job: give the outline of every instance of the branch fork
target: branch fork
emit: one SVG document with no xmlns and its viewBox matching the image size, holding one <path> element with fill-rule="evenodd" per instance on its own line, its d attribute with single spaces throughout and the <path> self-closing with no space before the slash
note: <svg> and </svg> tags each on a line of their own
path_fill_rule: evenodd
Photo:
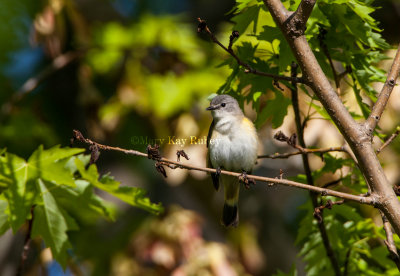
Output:
<svg viewBox="0 0 400 276">
<path fill-rule="evenodd" d="M 297 77 L 292 77 L 280 75 L 277 75 L 257 70 L 253 68 L 247 63 L 241 60 L 234 52 L 232 48 L 233 43 L 235 39 L 239 37 L 239 33 L 237 31 L 233 31 L 231 35 L 228 47 L 226 47 L 218 40 L 214 34 L 209 28 L 205 20 L 200 19 L 202 18 L 197 18 L 198 22 L 199 22 L 197 30 L 199 32 L 205 32 L 209 36 L 211 40 L 232 56 L 237 62 L 240 65 L 244 67 L 244 72 L 267 77 L 271 78 L 276 81 L 279 80 L 291 81 L 291 82 L 307 84 L 306 79 Z"/>
</svg>

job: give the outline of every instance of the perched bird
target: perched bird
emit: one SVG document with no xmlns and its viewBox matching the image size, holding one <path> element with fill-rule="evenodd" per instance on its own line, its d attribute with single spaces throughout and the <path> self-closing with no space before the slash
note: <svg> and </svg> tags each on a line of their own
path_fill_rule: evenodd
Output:
<svg viewBox="0 0 400 276">
<path fill-rule="evenodd" d="M 220 180 L 224 187 L 224 205 L 223 209 L 222 222 L 226 227 L 233 226 L 237 226 L 239 219 L 238 213 L 239 181 L 239 177 L 224 175 L 220 175 L 221 169 L 238 172 L 242 173 L 241 178 L 248 186 L 248 179 L 246 179 L 246 174 L 251 172 L 256 162 L 258 146 L 258 138 L 254 125 L 242 112 L 236 99 L 228 95 L 218 95 L 212 99 L 207 110 L 211 111 L 213 120 L 210 126 L 207 141 L 208 152 L 207 155 L 207 166 L 217 169 L 217 173 L 211 174 L 214 187 L 218 191 Z"/>
</svg>

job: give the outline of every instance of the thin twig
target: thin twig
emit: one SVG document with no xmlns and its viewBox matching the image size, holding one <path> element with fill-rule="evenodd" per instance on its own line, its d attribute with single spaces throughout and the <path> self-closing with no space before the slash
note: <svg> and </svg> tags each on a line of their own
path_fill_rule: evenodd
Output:
<svg viewBox="0 0 400 276">
<path fill-rule="evenodd" d="M 339 147 L 319 148 L 315 149 L 309 148 L 303 148 L 300 146 L 295 147 L 298 148 L 302 148 L 297 151 L 288 153 L 277 153 L 266 155 L 259 155 L 258 157 L 259 159 L 263 158 L 276 159 L 283 159 L 288 158 L 292 156 L 303 154 L 323 154 L 329 152 L 348 152 L 346 148 L 343 146 Z"/>
<path fill-rule="evenodd" d="M 390 70 L 387 77 L 386 81 L 381 91 L 377 100 L 374 105 L 368 118 L 365 123 L 365 127 L 371 136 L 379 121 L 386 106 L 392 91 L 396 83 L 396 81 L 399 75 L 400 69 L 400 43 L 397 50 L 397 51 Z"/>
<path fill-rule="evenodd" d="M 273 74 L 261 71 L 258 70 L 253 68 L 247 63 L 246 63 L 239 58 L 234 52 L 232 48 L 232 45 L 233 39 L 230 40 L 230 43 L 228 48 L 223 45 L 216 37 L 211 31 L 207 25 L 205 20 L 198 18 L 199 23 L 198 28 L 198 32 L 205 31 L 214 43 L 215 43 L 232 56 L 237 62 L 237 63 L 245 68 L 244 72 L 267 77 L 273 78 L 274 80 L 278 80 L 293 81 L 297 83 L 300 83 L 307 84 L 306 80 L 302 78 L 297 78 L 299 77 L 294 78 L 286 76 L 278 75 Z M 234 31 L 231 36 L 233 38 L 237 36 L 236 31 Z"/>
<path fill-rule="evenodd" d="M 17 92 L 13 94 L 13 95 L 9 101 L 4 103 L 1 107 L 1 111 L 6 114 L 9 113 L 15 103 L 19 101 L 26 95 L 32 91 L 36 88 L 45 80 L 55 72 L 64 68 L 83 55 L 85 51 L 75 51 L 73 52 L 68 52 L 61 55 L 53 59 L 51 63 L 35 76 L 30 78 L 21 86 Z"/>
<path fill-rule="evenodd" d="M 362 204 L 373 205 L 377 204 L 377 199 L 371 196 L 365 197 L 360 196 L 314 186 L 309 185 L 285 179 L 264 177 L 253 175 L 247 175 L 247 178 L 262 182 L 277 184 L 308 190 L 322 195 L 323 196 L 332 196 L 357 202 Z M 82 142 L 89 145 L 96 145 L 99 150 L 116 151 L 131 155 L 144 157 L 148 158 L 148 154 L 139 151 L 126 149 L 104 145 L 93 141 L 84 137 L 78 130 L 73 130 L 73 140 Z M 176 168 L 201 171 L 209 173 L 218 173 L 216 169 L 210 168 L 200 167 L 188 164 L 184 164 L 180 162 L 161 157 L 155 161 L 161 162 L 162 165 L 169 164 L 176 165 L 170 168 L 176 169 Z M 238 177 L 242 175 L 242 173 L 222 170 L 218 172 L 219 173 Z"/>
<path fill-rule="evenodd" d="M 315 208 L 314 207 L 314 211 L 313 215 L 317 220 L 320 224 L 323 220 L 322 213 L 324 209 L 333 209 L 331 208 L 335 205 L 340 205 L 344 203 L 345 201 L 346 200 L 341 200 L 333 202 L 334 201 L 328 200 L 326 204 L 324 205 L 319 206 Z"/>
<path fill-rule="evenodd" d="M 390 254 L 391 258 L 396 265 L 400 273 L 400 259 L 395 243 L 394 244 L 393 234 L 390 222 L 388 220 L 385 215 L 381 212 L 381 214 L 383 225 L 386 235 L 386 239 L 384 242 Z"/>
<path fill-rule="evenodd" d="M 292 104 L 295 116 L 295 122 L 300 146 L 304 149 L 306 148 L 304 137 L 304 129 L 302 128 L 302 124 L 300 114 L 299 102 L 298 95 L 298 91 L 296 83 L 292 83 L 292 87 L 290 88 L 292 97 Z M 318 221 L 318 226 L 325 249 L 328 257 L 334 270 L 336 275 L 341 275 L 340 267 L 333 249 L 329 239 L 325 224 L 321 216 L 321 220 Z M 311 171 L 307 154 L 303 153 L 302 156 L 303 165 L 307 180 L 310 187 L 314 187 L 314 182 Z M 319 205 L 317 195 L 313 193 L 310 193 L 311 198 L 315 211 Z M 289 145 L 295 146 L 297 144 L 291 139 L 286 139 L 284 134 L 278 135 L 278 137 L 286 141 Z M 298 65 L 293 62 L 291 66 L 291 76 L 295 77 L 297 73 L 297 69 Z"/>
<path fill-rule="evenodd" d="M 397 126 L 396 131 L 389 137 L 390 138 L 386 140 L 377 151 L 377 155 L 378 154 L 394 140 L 400 133 L 400 126 Z"/>
</svg>

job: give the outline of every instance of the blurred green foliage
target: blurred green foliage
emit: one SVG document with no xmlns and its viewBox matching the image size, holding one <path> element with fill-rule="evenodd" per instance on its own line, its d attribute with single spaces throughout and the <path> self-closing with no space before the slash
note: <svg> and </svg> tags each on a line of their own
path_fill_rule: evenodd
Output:
<svg viewBox="0 0 400 276">
<path fill-rule="evenodd" d="M 206 51 L 204 45 L 197 37 L 191 25 L 179 23 L 180 17 L 147 15 L 140 18 L 139 22 L 126 27 L 114 22 L 99 27 L 95 32 L 93 44 L 97 46 L 88 52 L 87 60 L 94 72 L 100 76 L 108 73 L 125 61 L 128 69 L 124 73 L 124 81 L 135 93 L 135 97 L 132 102 L 112 101 L 104 106 L 100 111 L 101 118 L 107 120 L 120 115 L 121 110 L 133 108 L 144 114 L 153 115 L 159 118 L 166 118 L 190 109 L 195 101 L 213 92 L 218 88 L 218 84 L 223 82 L 225 76 L 224 72 L 215 68 L 215 60 L 209 58 L 211 53 Z"/>
<path fill-rule="evenodd" d="M 184 174 L 185 189 L 170 187 L 155 173 L 153 161 L 116 155 L 103 152 L 96 165 L 89 165 L 89 157 L 83 153 L 84 149 L 53 147 L 57 144 L 68 145 L 72 129 L 80 128 L 96 141 L 142 150 L 146 149 L 148 138 L 164 138 L 175 135 L 206 135 L 211 118 L 202 112 L 211 93 L 229 93 L 239 100 L 241 106 L 254 108 L 256 127 L 263 131 L 267 125 L 275 129 L 282 126 L 291 110 L 290 83 L 283 81 L 278 85 L 271 79 L 246 73 L 240 65 L 205 36 L 197 34 L 192 19 L 182 15 L 142 13 L 153 3 L 158 2 L 157 11 L 169 3 L 160 1 L 136 1 L 137 16 L 117 16 L 113 5 L 124 5 L 121 1 L 102 1 L 90 6 L 97 17 L 88 17 L 82 3 L 73 0 L 17 1 L 4 0 L 0 5 L 0 17 L 4 23 L 0 27 L 0 90 L 0 148 L 5 148 L 0 155 L 0 235 L 12 228 L 14 233 L 26 230 L 27 221 L 33 218 L 32 237 L 37 249 L 42 250 L 40 241 L 50 248 L 54 258 L 65 268 L 89 270 L 94 275 L 169 275 L 175 271 L 195 275 L 211 275 L 220 269 L 242 275 L 271 273 L 277 271 L 272 256 L 264 256 L 260 240 L 277 239 L 257 230 L 273 227 L 264 223 L 271 210 L 258 210 L 265 200 L 264 193 L 241 211 L 249 214 L 253 208 L 261 225 L 246 223 L 227 234 L 218 226 L 210 226 L 217 216 L 212 200 L 211 185 L 205 190 L 206 180 L 198 180 L 195 175 Z M 370 0 L 319 0 L 307 24 L 306 36 L 325 74 L 334 82 L 334 75 L 325 51 L 329 52 L 338 74 L 348 71 L 342 97 L 353 96 L 359 108 L 345 101 L 355 119 L 360 120 L 366 117 L 377 94 L 374 83 L 385 81 L 385 72 L 378 64 L 386 59 L 385 53 L 390 47 L 382 37 L 379 25 L 372 15 L 376 9 Z M 346 203 L 323 212 L 330 241 L 343 273 L 369 275 L 396 275 L 396 269 L 385 247 L 383 230 L 373 222 L 374 210 Z M 268 73 L 288 75 L 294 58 L 290 48 L 261 0 L 238 0 L 229 14 L 233 28 L 241 34 L 232 47 L 235 53 L 253 68 Z M 298 211 L 288 210 L 289 216 L 301 215 L 301 219 L 293 217 L 290 226 L 297 237 L 296 244 L 308 275 L 334 275 L 323 245 L 309 199 Z M 369 192 L 364 179 L 355 163 L 347 157 L 325 154 L 312 174 L 315 183 L 323 183 L 335 176 L 341 180 L 332 188 L 358 194 Z M 313 93 L 299 84 L 302 115 L 306 126 L 310 119 L 331 119 Z M 163 212 L 163 206 L 151 202 L 160 201 L 166 206 L 179 200 L 210 215 L 203 224 L 195 213 L 173 207 L 162 217 L 148 216 Z M 229 25 L 214 26 L 208 25 L 224 45 L 228 45 Z M 78 55 L 62 68 L 53 67 L 55 59 L 69 53 Z M 285 264 L 289 272 L 278 271 L 276 275 L 301 275 L 302 268 Z M 295 11 L 301 0 L 286 0 L 282 3 L 291 11 Z M 125 210 L 112 197 L 144 211 Z M 34 90 L 23 91 L 28 79 L 39 82 Z M 291 179 L 306 183 L 305 174 L 299 174 Z M 127 180 L 122 185 L 110 175 L 118 175 Z M 160 148 L 166 154 L 171 154 L 169 147 L 164 145 Z M 171 177 L 166 180 L 175 185 L 179 182 Z M 227 243 L 211 242 L 206 239 L 222 240 Z M 399 153 L 399 143 L 394 142 L 394 149 Z M 205 147 L 195 153 L 200 156 L 205 152 Z M 105 173 L 110 167 L 118 172 Z M 379 131 L 378 136 L 382 139 L 386 135 Z"/>
</svg>

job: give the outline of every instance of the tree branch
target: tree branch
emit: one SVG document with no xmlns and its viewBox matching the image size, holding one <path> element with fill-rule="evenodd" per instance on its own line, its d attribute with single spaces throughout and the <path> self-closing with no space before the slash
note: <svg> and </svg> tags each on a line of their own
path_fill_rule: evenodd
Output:
<svg viewBox="0 0 400 276">
<path fill-rule="evenodd" d="M 233 31 L 230 38 L 230 42 L 228 48 L 223 45 L 215 36 L 208 27 L 205 20 L 198 18 L 199 24 L 198 28 L 198 32 L 205 31 L 214 43 L 215 43 L 232 56 L 237 62 L 237 63 L 245 68 L 245 73 L 249 73 L 261 76 L 269 77 L 275 80 L 295 81 L 296 83 L 300 83 L 307 84 L 304 78 L 292 78 L 287 76 L 277 75 L 257 70 L 253 68 L 247 63 L 241 60 L 234 52 L 232 48 L 233 39 L 239 35 L 237 31 Z"/>
<path fill-rule="evenodd" d="M 386 106 L 392 91 L 396 83 L 396 81 L 399 75 L 400 69 L 400 43 L 399 45 L 393 63 L 389 72 L 385 83 L 377 100 L 374 105 L 368 118 L 365 123 L 365 126 L 368 132 L 368 134 L 372 136 L 372 134 L 378 123 Z"/>
<path fill-rule="evenodd" d="M 182 169 L 202 171 L 209 173 L 217 173 L 218 170 L 210 168 L 200 167 L 188 164 L 184 164 L 180 162 L 164 158 L 160 156 L 154 157 L 153 155 L 134 150 L 130 150 L 101 144 L 84 137 L 78 130 L 73 130 L 73 137 L 71 142 L 79 141 L 90 146 L 94 146 L 99 150 L 116 151 L 131 155 L 144 157 L 156 160 L 157 162 L 161 162 L 161 165 L 172 164 L 169 168 L 174 169 L 178 168 Z M 253 175 L 247 175 L 247 178 L 252 179 L 270 184 L 276 184 L 304 189 L 320 194 L 323 196 L 332 196 L 357 202 L 361 204 L 373 205 L 376 204 L 375 198 L 368 196 L 367 197 L 345 193 L 337 191 L 309 185 L 285 179 L 264 177 Z M 242 175 L 242 173 L 222 170 L 218 173 L 238 177 Z"/>
<path fill-rule="evenodd" d="M 316 2 L 316 0 L 302 0 L 299 5 L 297 9 L 293 15 L 293 19 L 289 21 L 292 22 L 296 25 L 294 27 L 302 32 L 301 34 L 303 34 L 306 28 L 306 24 L 312 12 L 314 6 Z"/>
<path fill-rule="evenodd" d="M 381 214 L 383 225 L 386 235 L 386 239 L 384 242 L 390 254 L 391 258 L 396 265 L 399 271 L 400 271 L 400 258 L 394 241 L 393 236 L 392 229 L 390 223 L 384 214 L 381 211 Z"/>
<path fill-rule="evenodd" d="M 314 208 L 314 217 L 317 211 L 319 210 L 318 228 L 328 257 L 334 270 L 336 275 L 339 276 L 341 275 L 340 267 L 333 249 L 330 242 L 326 227 L 321 215 L 321 210 L 317 208 L 319 207 L 317 195 L 313 193 L 310 193 L 311 198 Z M 295 116 L 295 121 L 300 147 L 301 145 L 300 151 L 306 148 L 304 137 L 304 131 L 301 120 L 300 113 L 297 84 L 292 82 L 291 92 L 292 100 L 292 104 Z M 315 186 L 314 181 L 312 176 L 311 169 L 309 163 L 308 155 L 303 153 L 302 156 L 303 165 L 307 180 L 307 183 L 311 186 Z M 296 63 L 292 63 L 291 68 L 291 76 L 295 77 L 297 73 L 297 69 L 298 65 Z M 284 137 L 284 140 L 286 140 L 289 145 L 296 146 L 295 139 L 285 139 L 288 137 Z M 282 134 L 277 136 L 279 137 L 283 135 Z M 274 137 L 276 138 L 277 134 Z"/>
<path fill-rule="evenodd" d="M 360 124 L 355 121 L 342 102 L 331 85 L 321 68 L 304 35 L 297 36 L 292 34 L 288 22 L 292 20 L 291 14 L 286 9 L 280 0 L 262 0 L 270 12 L 274 20 L 284 35 L 295 57 L 303 72 L 303 77 L 307 79 L 308 84 L 318 98 L 333 121 L 336 125 L 351 148 L 358 162 L 359 167 L 369 187 L 371 194 L 377 201 L 376 207 L 382 210 L 394 228 L 396 233 L 400 235 L 400 203 L 385 175 L 371 142 L 370 136 L 366 130 L 365 126 Z M 391 75 L 395 73 L 392 69 Z M 295 27 L 295 24 L 290 25 Z M 398 63 L 396 58 L 396 65 Z"/>
<path fill-rule="evenodd" d="M 278 159 L 282 159 L 289 158 L 289 157 L 301 154 L 323 154 L 329 152 L 348 152 L 346 148 L 343 146 L 339 147 L 319 148 L 315 149 L 309 148 L 303 148 L 297 151 L 288 153 L 277 153 L 266 155 L 259 155 L 258 157 L 259 159 L 263 158 Z"/>
<path fill-rule="evenodd" d="M 392 142 L 400 133 L 400 127 L 399 125 L 396 129 L 396 130 L 389 138 L 389 140 L 388 138 L 377 151 L 377 155 L 378 154 Z"/>
<path fill-rule="evenodd" d="M 55 72 L 64 68 L 73 62 L 84 54 L 84 51 L 77 51 L 73 52 L 68 52 L 61 55 L 53 59 L 51 63 L 35 76 L 30 78 L 21 86 L 17 92 L 13 94 L 13 95 L 9 101 L 4 103 L 1 107 L 1 111 L 6 114 L 10 112 L 14 104 L 21 100 L 24 96 L 32 91 L 38 87 L 41 83 Z"/>
</svg>

